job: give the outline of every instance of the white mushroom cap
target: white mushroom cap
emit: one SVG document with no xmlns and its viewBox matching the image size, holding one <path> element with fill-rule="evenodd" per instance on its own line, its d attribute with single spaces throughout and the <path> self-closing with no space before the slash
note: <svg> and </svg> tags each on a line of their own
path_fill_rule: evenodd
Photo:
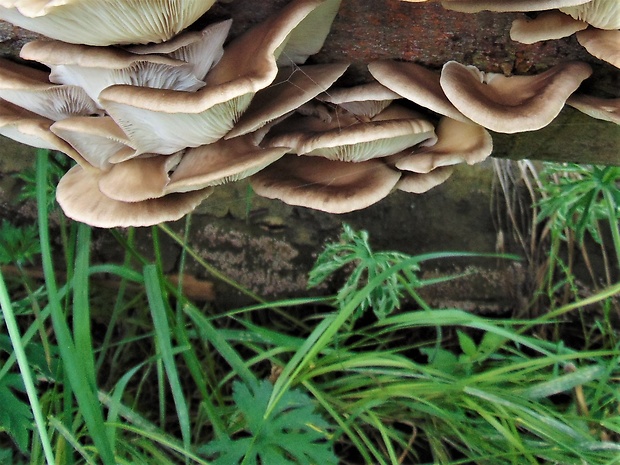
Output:
<svg viewBox="0 0 620 465">
<path fill-rule="evenodd" d="M 264 142 L 269 146 L 290 147 L 290 152 L 300 155 L 318 156 L 333 160 L 352 162 L 361 162 L 369 159 L 388 156 L 429 139 L 435 138 L 433 125 L 398 105 L 393 104 L 369 122 L 361 122 L 353 115 L 340 111 L 328 122 L 313 116 L 294 115 L 273 128 Z"/>
<path fill-rule="evenodd" d="M 591 0 L 589 2 L 575 6 L 565 7 L 561 7 L 560 10 L 578 20 L 584 21 L 593 26 L 600 29 L 613 30 L 620 29 L 620 2 L 617 0 Z"/>
<path fill-rule="evenodd" d="M 613 65 L 620 69 L 620 31 L 616 30 L 604 30 L 592 28 L 577 32 L 578 42 L 592 55 Z"/>
<path fill-rule="evenodd" d="M 594 118 L 615 123 L 616 124 L 620 124 L 620 98 L 606 99 L 580 94 L 574 94 L 565 102 L 572 107 Z"/>
<path fill-rule="evenodd" d="M 331 86 L 347 69 L 348 64 L 336 64 L 301 66 L 293 69 L 287 68 L 280 70 L 274 82 L 268 87 L 257 92 L 250 105 L 233 128 L 225 137 L 230 138 L 236 137 L 258 129 L 270 122 L 293 111 L 313 98 L 318 94 Z"/>
<path fill-rule="evenodd" d="M 540 74 L 531 76 L 506 76 L 493 73 L 482 73 L 475 68 L 452 61 L 445 64 L 442 71 L 440 82 L 445 94 L 458 110 L 475 122 L 493 131 L 511 133 L 535 130 L 546 126 L 559 114 L 566 100 L 592 72 L 591 66 L 582 62 L 568 62 L 559 64 Z"/>
<path fill-rule="evenodd" d="M 586 3 L 592 0 L 442 0 L 442 4 L 446 9 L 469 13 L 474 13 L 486 10 L 498 12 L 517 12 L 538 11 L 554 9 L 562 7 L 578 5 Z"/>
<path fill-rule="evenodd" d="M 372 82 L 348 88 L 331 88 L 319 95 L 318 99 L 322 101 L 338 105 L 354 115 L 371 119 L 392 103 L 392 101 L 401 97 L 400 95 L 377 82 Z"/>
<path fill-rule="evenodd" d="M 100 92 L 111 85 L 120 84 L 187 91 L 195 91 L 206 85 L 194 75 L 192 66 L 182 61 L 159 55 L 136 55 L 118 48 L 106 47 L 96 47 L 66 43 L 57 41 L 33 41 L 23 46 L 20 55 L 24 59 L 37 61 L 51 68 L 50 81 L 55 83 L 81 86 L 93 100 L 97 101 Z"/>
<path fill-rule="evenodd" d="M 223 54 L 223 46 L 233 20 L 226 20 L 207 26 L 201 32 L 187 31 L 163 43 L 129 47 L 125 48 L 132 53 L 149 55 L 154 54 L 161 54 L 190 64 L 194 75 L 199 79 L 204 79 L 208 72 L 221 58 Z"/>
<path fill-rule="evenodd" d="M 77 221 L 83 222 L 92 226 L 105 228 L 155 225 L 162 222 L 177 220 L 191 211 L 213 192 L 212 188 L 185 193 L 171 194 L 163 197 L 137 202 L 124 202 L 112 199 L 104 195 L 98 188 L 98 183 L 102 172 L 97 170 L 93 171 L 86 171 L 77 164 L 63 176 L 58 185 L 56 192 L 57 201 L 67 216 Z"/>
<path fill-rule="evenodd" d="M 7 21 L 24 28 L 64 42 L 101 46 L 103 45 L 160 42 L 170 39 L 198 19 L 214 4 L 216 0 L 154 0 L 144 1 L 122 0 L 1 0 L 0 5 L 0 19 Z"/>
<path fill-rule="evenodd" d="M 511 39 L 518 42 L 526 44 L 532 44 L 539 41 L 554 39 L 558 39 L 569 36 L 576 32 L 584 29 L 588 27 L 587 23 L 573 19 L 573 18 L 557 10 L 551 10 L 540 13 L 536 18 L 532 19 L 525 17 L 514 20 L 510 32 Z"/>
<path fill-rule="evenodd" d="M 250 178 L 251 184 L 255 193 L 263 197 L 279 199 L 286 203 L 320 210 L 330 213 L 344 213 L 365 208 L 379 201 L 390 193 L 400 177 L 400 173 L 391 169 L 378 159 L 359 163 L 352 163 L 328 160 L 323 158 L 287 155 Z"/>
<path fill-rule="evenodd" d="M 297 0 L 288 4 L 277 14 L 238 37 L 227 46 L 221 60 L 207 75 L 207 86 L 194 93 L 188 93 L 120 85 L 107 88 L 100 95 L 100 101 L 109 113 L 129 136 L 139 153 L 173 153 L 186 147 L 195 147 L 217 141 L 232 129 L 234 124 L 249 105 L 255 93 L 271 84 L 277 75 L 276 59 L 291 32 L 315 9 L 323 4 L 323 0 Z"/>
<path fill-rule="evenodd" d="M 0 98 L 52 120 L 64 119 L 70 116 L 95 114 L 100 112 L 96 104 L 80 87 L 50 84 L 46 79 L 45 74 L 25 66 L 15 64 L 9 61 L 0 58 Z"/>
<path fill-rule="evenodd" d="M 391 157 L 391 161 L 397 169 L 421 174 L 428 173 L 440 167 L 453 165 L 464 162 L 471 165 L 482 161 L 492 154 L 493 144 L 491 135 L 482 126 L 472 123 L 464 123 L 444 116 L 440 121 L 436 129 L 438 140 L 436 144 L 404 151 Z"/>
<path fill-rule="evenodd" d="M 440 76 L 424 67 L 411 62 L 395 62 L 388 59 L 369 63 L 368 68 L 373 77 L 383 85 L 406 99 L 441 115 L 465 122 L 469 121 L 446 97 L 440 85 Z"/>
<path fill-rule="evenodd" d="M 50 127 L 51 131 L 69 143 L 76 150 L 93 166 L 102 170 L 108 170 L 115 156 L 118 157 L 120 151 L 124 159 L 129 158 L 135 153 L 135 149 L 131 148 L 128 138 L 110 117 L 86 117 L 72 117 L 56 122 Z"/>
</svg>

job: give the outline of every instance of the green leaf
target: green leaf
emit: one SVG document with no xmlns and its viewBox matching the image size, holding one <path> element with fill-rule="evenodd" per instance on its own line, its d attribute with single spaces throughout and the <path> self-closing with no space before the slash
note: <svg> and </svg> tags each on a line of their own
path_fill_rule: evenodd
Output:
<svg viewBox="0 0 620 465">
<path fill-rule="evenodd" d="M 14 263 L 21 264 L 32 261 L 35 256 L 40 253 L 40 248 L 36 225 L 30 225 L 22 227 L 16 227 L 6 220 L 3 220 L 0 229 L 0 264 L 10 264 Z"/>
<path fill-rule="evenodd" d="M 23 383 L 20 376 L 16 374 L 8 374 L 0 379 L 0 420 L 0 430 L 6 431 L 23 453 L 28 452 L 30 431 L 33 429 L 33 417 L 32 412 L 28 404 L 20 400 L 13 391 L 24 391 Z"/>
<path fill-rule="evenodd" d="M 232 439 L 228 437 L 218 438 L 202 448 L 202 451 L 213 458 L 213 465 L 257 464 L 306 465 L 325 465 L 339 463 L 328 439 L 329 426 L 318 414 L 314 413 L 314 405 L 309 396 L 299 391 L 287 391 L 282 397 L 269 416 L 265 415 L 273 389 L 271 382 L 264 380 L 257 384 L 250 385 L 239 382 L 233 383 L 233 399 L 245 421 L 245 430 L 241 438 Z"/>
<path fill-rule="evenodd" d="M 457 330 L 457 334 L 459 342 L 460 347 L 464 354 L 472 358 L 474 358 L 477 354 L 478 350 L 475 343 L 472 338 L 460 330 Z"/>
</svg>

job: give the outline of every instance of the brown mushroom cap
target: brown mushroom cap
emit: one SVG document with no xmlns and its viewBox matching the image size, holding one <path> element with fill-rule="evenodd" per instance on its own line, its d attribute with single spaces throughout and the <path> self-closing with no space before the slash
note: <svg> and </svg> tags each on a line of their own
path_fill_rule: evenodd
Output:
<svg viewBox="0 0 620 465">
<path fill-rule="evenodd" d="M 369 122 L 361 122 L 353 115 L 340 111 L 328 122 L 313 116 L 294 115 L 273 128 L 265 142 L 268 146 L 290 147 L 290 152 L 300 155 L 318 156 L 333 160 L 352 162 L 361 162 L 372 158 L 385 157 L 422 142 L 435 137 L 433 124 L 409 113 L 409 111 L 398 105 L 393 104 Z"/>
<path fill-rule="evenodd" d="M 394 155 L 392 161 L 397 169 L 419 173 L 428 173 L 438 168 L 465 162 L 471 165 L 483 161 L 492 153 L 493 147 L 492 137 L 482 126 L 472 123 L 464 123 L 444 116 L 440 121 L 436 129 L 438 140 L 436 144 L 405 151 L 399 154 Z"/>
<path fill-rule="evenodd" d="M 510 36 L 512 40 L 526 44 L 532 44 L 539 41 L 554 39 L 558 39 L 569 36 L 576 32 L 587 28 L 588 24 L 582 21 L 578 21 L 567 15 L 557 10 L 551 10 L 540 13 L 537 17 L 533 19 L 525 17 L 514 20 L 510 32 Z"/>
<path fill-rule="evenodd" d="M 411 62 L 395 62 L 388 59 L 369 63 L 368 68 L 373 77 L 383 85 L 403 97 L 423 107 L 450 118 L 465 122 L 469 121 L 446 97 L 440 85 L 440 76 L 424 67 Z"/>
<path fill-rule="evenodd" d="M 486 10 L 497 12 L 519 12 L 538 11 L 554 9 L 562 7 L 578 5 L 588 2 L 592 0 L 442 0 L 442 4 L 446 9 L 469 13 L 474 13 Z"/>
<path fill-rule="evenodd" d="M 257 92 L 250 105 L 233 128 L 225 137 L 230 138 L 237 137 L 258 129 L 268 123 L 296 109 L 313 98 L 321 92 L 330 87 L 347 69 L 348 64 L 327 64 L 321 65 L 300 66 L 293 69 L 287 68 L 280 70 L 275 80 L 269 87 Z"/>
<path fill-rule="evenodd" d="M 615 123 L 616 124 L 620 124 L 620 98 L 609 99 L 599 98 L 587 95 L 579 94 L 574 94 L 567 100 L 567 104 L 592 117 L 598 119 Z"/>
<path fill-rule="evenodd" d="M 199 18 L 214 4 L 216 0 L 155 0 L 143 1 L 121 0 L 3 0 L 0 4 L 0 19 L 7 21 L 24 28 L 64 42 L 85 44 L 98 46 L 116 44 L 160 42 L 167 40 L 176 35 Z"/>
<path fill-rule="evenodd" d="M 581 31 L 576 34 L 579 43 L 592 55 L 613 65 L 620 69 L 620 31 L 616 30 L 606 30 L 591 28 Z"/>
<path fill-rule="evenodd" d="M 100 112 L 95 102 L 89 98 L 85 91 L 77 86 L 68 86 L 51 84 L 44 73 L 0 58 L 0 98 L 51 120 L 57 120 L 66 118 L 70 116 L 95 114 Z"/>
<path fill-rule="evenodd" d="M 250 181 L 255 193 L 264 197 L 281 200 L 286 203 L 320 210 L 330 213 L 344 213 L 365 208 L 377 202 L 389 194 L 400 177 L 400 173 L 393 170 L 379 160 L 370 160 L 359 163 L 340 162 L 317 157 L 287 155 L 251 177 Z"/>
<path fill-rule="evenodd" d="M 491 73 L 483 73 L 474 68 L 452 61 L 445 64 L 442 71 L 440 82 L 445 94 L 458 110 L 473 121 L 493 131 L 511 133 L 535 130 L 546 126 L 559 114 L 566 100 L 592 72 L 591 66 L 582 62 L 568 62 L 559 64 L 540 74 L 531 76 L 507 76 Z"/>
<path fill-rule="evenodd" d="M 56 192 L 57 201 L 67 216 L 77 221 L 83 222 L 92 226 L 105 228 L 155 225 L 162 222 L 177 220 L 191 211 L 213 192 L 213 188 L 208 188 L 201 190 L 185 193 L 171 194 L 163 197 L 137 202 L 123 202 L 111 199 L 103 194 L 98 187 L 98 182 L 102 172 L 98 171 L 86 171 L 77 164 L 63 176 L 58 185 Z"/>
<path fill-rule="evenodd" d="M 166 192 L 184 192 L 222 184 L 239 180 L 254 174 L 279 159 L 287 152 L 288 148 L 284 147 L 275 147 L 266 149 L 259 147 L 254 143 L 253 135 L 248 135 L 226 140 L 187 150 L 184 154 L 179 165 L 175 169 L 166 188 Z"/>
<path fill-rule="evenodd" d="M 396 185 L 396 189 L 409 193 L 420 194 L 426 192 L 447 180 L 452 174 L 454 170 L 454 166 L 444 166 L 433 170 L 428 173 L 417 173 L 405 171 Z"/>
</svg>

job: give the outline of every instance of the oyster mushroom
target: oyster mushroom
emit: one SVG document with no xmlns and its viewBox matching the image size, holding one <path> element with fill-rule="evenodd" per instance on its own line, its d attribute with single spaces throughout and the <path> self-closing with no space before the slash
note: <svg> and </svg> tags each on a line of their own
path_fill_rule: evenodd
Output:
<svg viewBox="0 0 620 465">
<path fill-rule="evenodd" d="M 250 178 L 251 185 L 257 195 L 273 199 L 279 199 L 288 204 L 321 210 L 330 213 L 344 213 L 365 208 L 379 201 L 390 193 L 400 177 L 400 173 L 391 169 L 380 160 L 374 159 L 358 163 L 352 163 L 305 156 L 287 155 Z"/>
<path fill-rule="evenodd" d="M 442 5 L 447 9 L 461 12 L 474 13 L 482 11 L 507 12 L 517 12 L 540 11 L 554 9 L 562 7 L 570 7 L 587 3 L 592 0 L 442 0 Z"/>
<path fill-rule="evenodd" d="M 434 169 L 428 173 L 420 173 L 403 171 L 401 177 L 396 185 L 396 189 L 409 193 L 420 194 L 424 193 L 446 181 L 452 174 L 454 170 L 454 166 L 445 166 Z"/>
<path fill-rule="evenodd" d="M 620 30 L 604 30 L 592 28 L 585 29 L 587 30 L 580 31 L 576 34 L 578 42 L 592 55 L 613 65 L 620 69 Z"/>
<path fill-rule="evenodd" d="M 172 38 L 194 22 L 214 4 L 216 0 L 157 0 L 143 1 L 121 0 L 0 0 L 0 18 L 13 24 L 57 40 L 71 43 L 101 46 L 115 44 L 158 43 Z"/>
<path fill-rule="evenodd" d="M 565 102 L 570 106 L 594 118 L 615 123 L 616 124 L 620 124 L 620 98 L 605 99 L 587 95 L 579 94 L 574 94 Z"/>
<path fill-rule="evenodd" d="M 129 136 L 139 153 L 155 153 L 170 154 L 187 147 L 195 147 L 217 141 L 232 129 L 234 124 L 248 107 L 255 93 L 271 84 L 276 77 L 278 71 L 276 60 L 285 48 L 289 36 L 314 10 L 340 3 L 335 0 L 297 0 L 288 4 L 276 15 L 243 34 L 227 46 L 221 59 L 206 77 L 207 86 L 194 93 L 120 85 L 108 87 L 100 95 L 99 99 L 108 112 Z M 334 17 L 322 19 L 331 22 Z"/>
<path fill-rule="evenodd" d="M 558 39 L 569 36 L 576 32 L 587 28 L 588 24 L 582 21 L 578 21 L 567 15 L 557 10 L 549 10 L 541 13 L 533 19 L 525 17 L 514 20 L 510 32 L 510 36 L 512 40 L 526 44 L 531 44 L 545 40 Z"/>
<path fill-rule="evenodd" d="M 348 88 L 331 88 L 321 94 L 318 98 L 319 100 L 337 105 L 348 111 L 350 113 L 370 120 L 390 105 L 396 99 L 400 98 L 400 95 L 377 82 L 371 82 L 369 83 Z"/>
<path fill-rule="evenodd" d="M 566 100 L 592 72 L 591 66 L 582 62 L 568 62 L 559 64 L 540 74 L 529 76 L 515 76 L 507 77 L 501 74 L 484 73 L 473 67 L 450 61 L 444 65 L 441 75 L 440 84 L 447 97 L 458 110 L 473 121 L 496 132 L 511 133 L 536 130 L 546 126 L 559 114 Z"/>
<path fill-rule="evenodd" d="M 434 141 L 435 137 L 433 125 L 405 108 L 395 104 L 393 104 L 367 122 L 360 121 L 356 116 L 342 110 L 336 110 L 330 121 L 324 121 L 315 116 L 294 115 L 272 128 L 265 141 L 266 146 L 281 146 L 290 147 L 290 152 L 300 155 L 323 157 L 332 160 L 351 162 L 360 162 L 390 155 L 430 139 Z"/>
</svg>

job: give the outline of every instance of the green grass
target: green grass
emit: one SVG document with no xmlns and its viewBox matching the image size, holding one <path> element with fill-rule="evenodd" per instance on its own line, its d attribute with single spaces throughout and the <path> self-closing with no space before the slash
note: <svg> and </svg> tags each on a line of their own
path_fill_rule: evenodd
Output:
<svg viewBox="0 0 620 465">
<path fill-rule="evenodd" d="M 53 202 L 48 157 L 39 154 L 34 185 L 39 207 L 38 232 L 3 224 L 12 239 L 0 247 L 3 264 L 17 265 L 18 279 L 5 280 L 0 273 L 0 302 L 4 322 L 0 335 L 0 462 L 46 464 L 326 464 L 335 463 L 402 464 L 620 464 L 620 339 L 609 309 L 611 299 L 620 293 L 620 283 L 612 282 L 587 298 L 556 305 L 537 318 L 503 320 L 480 317 L 456 308 L 433 309 L 418 296 L 419 287 L 434 284 L 420 279 L 418 271 L 423 262 L 457 255 L 445 252 L 416 256 L 371 250 L 367 235 L 345 226 L 340 242 L 327 245 L 310 276 L 311 285 L 329 279 L 334 272 L 347 273 L 341 291 L 332 296 L 266 302 L 219 273 L 185 245 L 186 241 L 164 225 L 152 230 L 152 251 L 136 248 L 133 231 L 111 233 L 125 254 L 120 264 L 91 262 L 91 228 L 60 219 L 62 250 L 54 250 L 47 217 Z M 210 273 L 255 299 L 255 305 L 216 312 L 210 307 L 199 308 L 166 279 L 159 237 L 162 231 L 183 247 L 181 266 L 193 259 Z M 603 309 L 597 321 L 587 322 L 570 317 L 587 305 Z M 564 340 L 562 328 L 579 323 L 588 338 Z M 117 285 L 113 291 L 97 288 L 93 277 L 113 277 Z M 267 312 L 276 320 L 286 317 L 286 325 L 268 324 L 258 316 Z M 43 280 L 28 274 L 29 262 L 43 269 Z M 188 220 L 184 238 L 192 232 Z"/>
</svg>

